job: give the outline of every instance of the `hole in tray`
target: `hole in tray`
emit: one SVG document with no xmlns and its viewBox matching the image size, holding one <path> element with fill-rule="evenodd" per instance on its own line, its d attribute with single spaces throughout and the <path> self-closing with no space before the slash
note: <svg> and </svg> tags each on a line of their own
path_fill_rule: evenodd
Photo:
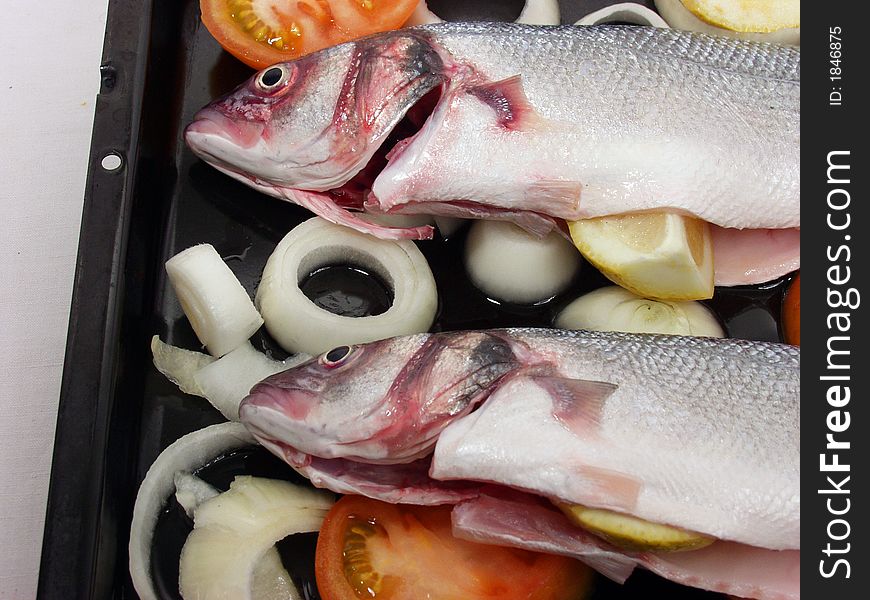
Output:
<svg viewBox="0 0 870 600">
<path fill-rule="evenodd" d="M 103 157 L 100 164 L 103 169 L 107 171 L 115 171 L 119 169 L 122 165 L 123 161 L 122 157 L 118 154 L 114 152 L 110 152 Z"/>
<path fill-rule="evenodd" d="M 334 314 L 350 317 L 376 316 L 387 311 L 393 303 L 393 292 L 377 275 L 360 268 L 346 265 L 329 265 L 314 270 L 298 285 L 306 297 L 319 307 Z"/>
</svg>

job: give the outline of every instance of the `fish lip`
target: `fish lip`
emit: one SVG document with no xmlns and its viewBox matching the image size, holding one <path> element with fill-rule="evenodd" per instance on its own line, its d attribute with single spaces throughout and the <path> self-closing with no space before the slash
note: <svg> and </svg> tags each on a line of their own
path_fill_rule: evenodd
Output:
<svg viewBox="0 0 870 600">
<path fill-rule="evenodd" d="M 209 137 L 212 137 L 225 140 L 243 149 L 248 149 L 254 146 L 262 138 L 265 131 L 265 124 L 261 122 L 233 119 L 211 106 L 206 106 L 195 113 L 193 120 L 184 130 L 184 137 L 187 144 L 195 152 L 204 146 L 208 146 Z"/>
</svg>

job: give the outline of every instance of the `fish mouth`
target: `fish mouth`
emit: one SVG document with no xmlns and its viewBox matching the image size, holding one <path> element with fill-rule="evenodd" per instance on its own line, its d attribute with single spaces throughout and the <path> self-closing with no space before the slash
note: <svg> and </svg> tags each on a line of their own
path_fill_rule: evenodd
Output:
<svg viewBox="0 0 870 600">
<path fill-rule="evenodd" d="M 256 150 L 263 142 L 266 125 L 261 122 L 232 119 L 211 106 L 201 109 L 184 131 L 184 142 L 198 157 L 219 171 L 263 193 L 298 204 L 328 220 L 383 239 L 431 239 L 435 233 L 433 227 L 426 225 L 417 227 L 403 228 L 380 225 L 361 217 L 358 213 L 381 213 L 371 192 L 375 179 L 410 141 L 427 126 L 446 84 L 434 87 L 408 108 L 383 138 L 370 158 L 358 168 L 349 170 L 349 176 L 327 189 L 289 186 L 283 181 L 279 163 L 262 164 L 269 152 Z M 337 159 L 335 153 L 329 160 Z"/>
<path fill-rule="evenodd" d="M 221 112 L 211 107 L 205 107 L 196 113 L 192 122 L 185 128 L 184 137 L 186 142 L 195 152 L 200 149 L 207 150 L 221 140 L 238 148 L 248 149 L 254 147 L 262 137 L 265 127 L 263 123 L 255 121 L 234 120 L 228 117 Z"/>
</svg>

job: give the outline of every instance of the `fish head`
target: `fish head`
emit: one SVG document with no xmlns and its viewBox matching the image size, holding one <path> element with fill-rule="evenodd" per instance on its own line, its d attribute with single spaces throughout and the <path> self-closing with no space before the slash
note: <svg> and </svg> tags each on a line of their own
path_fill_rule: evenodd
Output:
<svg viewBox="0 0 870 600">
<path fill-rule="evenodd" d="M 341 346 L 296 367 L 270 377 L 255 385 L 239 407 L 241 420 L 261 443 L 286 459 L 292 451 L 325 458 L 345 457 L 368 462 L 409 462 L 429 453 L 439 432 L 453 420 L 466 414 L 489 393 L 499 379 L 519 365 L 509 341 L 486 332 L 454 332 L 406 336 L 353 346 Z"/>
<path fill-rule="evenodd" d="M 363 169 L 389 133 L 411 106 L 441 82 L 441 60 L 431 44 L 418 32 L 390 32 L 333 47 L 261 70 L 233 91 L 199 111 L 185 131 L 186 144 L 203 160 L 227 174 L 267 193 L 296 200 L 291 191 L 322 192 L 341 187 Z"/>
</svg>

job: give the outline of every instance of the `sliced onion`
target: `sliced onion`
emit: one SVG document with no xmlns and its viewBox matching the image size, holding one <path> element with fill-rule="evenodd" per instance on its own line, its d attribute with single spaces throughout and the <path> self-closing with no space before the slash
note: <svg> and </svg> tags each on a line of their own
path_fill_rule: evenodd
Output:
<svg viewBox="0 0 870 600">
<path fill-rule="evenodd" d="M 205 398 L 230 421 L 239 421 L 239 405 L 254 385 L 273 374 L 287 370 L 311 358 L 304 354 L 296 354 L 283 361 L 276 361 L 254 348 L 249 341 L 219 359 L 166 344 L 154 335 L 151 345 L 155 366 L 184 392 Z"/>
<path fill-rule="evenodd" d="M 331 494 L 279 480 L 240 476 L 232 482 L 229 490 L 197 507 L 194 516 L 194 528 L 182 549 L 179 572 L 179 587 L 183 598 L 200 600 L 249 599 L 265 600 L 299 598 L 298 593 L 280 563 L 267 555 L 273 552 L 275 543 L 292 534 L 318 531 L 333 501 Z M 264 582 L 264 586 L 254 586 L 257 570 Z M 262 577 L 263 569 L 274 571 L 270 577 Z"/>
<path fill-rule="evenodd" d="M 516 303 L 533 303 L 548 299 L 565 289 L 571 282 L 581 264 L 580 255 L 572 244 L 555 231 L 541 238 L 532 235 L 515 225 L 509 222 L 480 220 L 472 225 L 466 242 L 465 265 L 473 284 L 493 298 Z"/>
<path fill-rule="evenodd" d="M 526 0 L 523 9 L 515 22 L 533 25 L 559 25 L 561 21 L 558 0 Z M 425 0 L 420 0 L 414 12 L 404 26 L 422 25 L 442 22 L 444 21 L 430 10 Z"/>
<path fill-rule="evenodd" d="M 138 491 L 133 510 L 128 550 L 130 572 L 133 584 L 141 600 L 159 600 L 152 581 L 150 557 L 154 530 L 160 513 L 167 499 L 174 491 L 174 474 L 179 471 L 193 471 L 225 453 L 257 444 L 241 423 L 222 423 L 199 430 L 184 436 L 166 448 L 157 458 L 149 469 Z"/>
<path fill-rule="evenodd" d="M 725 337 L 721 326 L 711 311 L 702 304 L 694 301 L 680 302 L 653 300 L 640 297 L 618 286 L 607 286 L 585 294 L 567 305 L 557 316 L 554 322 L 556 327 L 566 329 L 582 329 L 602 331 L 619 331 L 637 333 L 653 333 L 715 337 Z"/>
<path fill-rule="evenodd" d="M 394 241 L 378 239 L 315 217 L 297 226 L 280 242 L 267 262 L 261 283 L 257 291 L 256 302 L 265 320 L 267 330 L 285 350 L 315 355 L 341 345 L 369 342 L 394 336 L 425 332 L 432 325 L 437 307 L 437 295 L 434 277 L 423 255 L 413 243 L 407 240 Z M 319 307 L 306 297 L 298 285 L 311 273 L 329 265 L 350 265 L 369 271 L 380 277 L 393 291 L 393 303 L 387 311 L 379 315 L 360 317 L 339 316 Z"/>
<path fill-rule="evenodd" d="M 273 546 L 257 561 L 253 571 L 251 587 L 253 598 L 265 600 L 295 600 L 301 597 L 283 565 L 277 548 Z M 218 490 L 203 480 L 187 472 L 178 472 L 175 476 L 176 498 L 190 519 L 194 518 L 197 507 L 221 494 Z"/>
<path fill-rule="evenodd" d="M 647 7 L 637 3 L 627 2 L 612 5 L 602 8 L 587 15 L 574 24 L 588 26 L 616 22 L 620 22 L 664 28 L 668 28 L 668 24 L 659 14 Z"/>
<path fill-rule="evenodd" d="M 186 471 L 179 471 L 174 474 L 175 496 L 177 501 L 184 510 L 188 517 L 193 518 L 195 509 L 204 502 L 216 496 L 220 493 L 217 489 L 198 477 Z"/>
<path fill-rule="evenodd" d="M 190 394 L 204 397 L 204 394 L 194 380 L 194 374 L 207 365 L 218 360 L 207 354 L 188 350 L 166 344 L 156 335 L 152 337 L 151 347 L 154 366 L 172 382 L 178 386 L 181 391 Z"/>
<path fill-rule="evenodd" d="M 194 380 L 203 392 L 203 396 L 228 419 L 234 421 L 239 421 L 239 405 L 248 394 L 253 386 L 273 374 L 287 370 L 311 358 L 304 354 L 297 354 L 283 361 L 275 361 L 256 349 L 248 342 L 215 362 L 206 366 L 194 375 Z"/>
<path fill-rule="evenodd" d="M 561 21 L 558 0 L 526 0 L 524 7 L 516 22 L 533 25 L 559 25 Z"/>
<path fill-rule="evenodd" d="M 404 25 L 405 27 L 443 22 L 443 20 L 433 13 L 428 7 L 426 0 L 420 0 L 417 5 L 414 11 Z"/>
<path fill-rule="evenodd" d="M 263 321 L 244 288 L 211 244 L 201 244 L 187 249 L 170 258 L 164 266 L 185 314 L 199 339 L 212 355 L 221 356 L 241 345 L 262 325 Z"/>
</svg>

